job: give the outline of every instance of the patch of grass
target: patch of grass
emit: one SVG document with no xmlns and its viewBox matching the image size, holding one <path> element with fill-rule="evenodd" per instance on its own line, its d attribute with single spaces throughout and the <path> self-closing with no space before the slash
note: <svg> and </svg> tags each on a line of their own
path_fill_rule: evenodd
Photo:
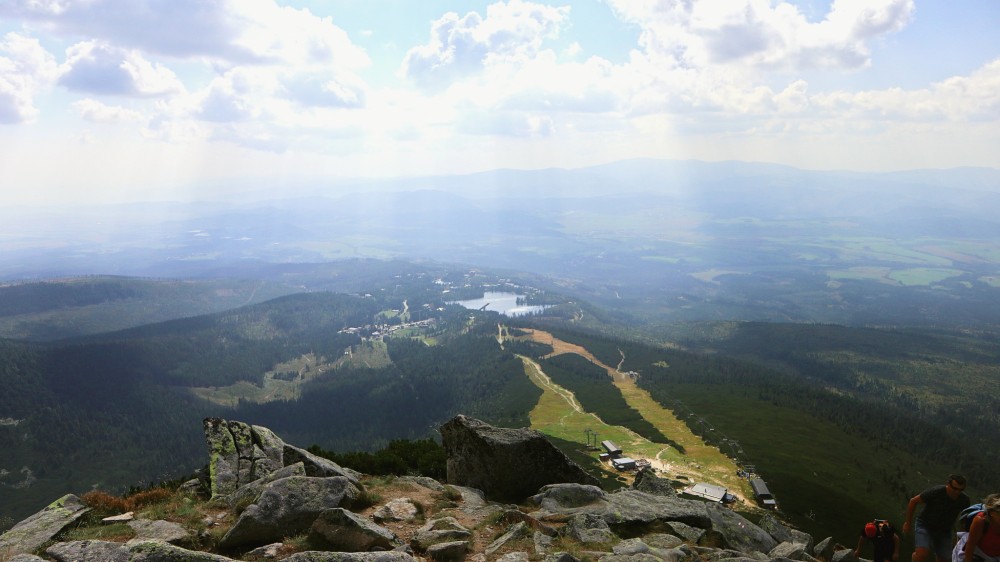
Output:
<svg viewBox="0 0 1000 562">
<path fill-rule="evenodd" d="M 136 537 L 135 531 L 125 523 L 115 523 L 107 525 L 90 525 L 77 527 L 69 530 L 61 537 L 61 541 L 72 541 L 95 540 L 114 542 L 124 542 Z"/>
<path fill-rule="evenodd" d="M 365 487 L 361 491 L 359 495 L 351 501 L 351 507 L 352 511 L 360 511 L 381 503 L 383 500 L 383 496 L 377 491 L 369 487 Z"/>
</svg>

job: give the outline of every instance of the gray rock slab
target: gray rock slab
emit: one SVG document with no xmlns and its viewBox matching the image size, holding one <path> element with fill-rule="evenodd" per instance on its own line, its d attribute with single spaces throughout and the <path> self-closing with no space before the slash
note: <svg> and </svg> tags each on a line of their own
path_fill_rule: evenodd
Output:
<svg viewBox="0 0 1000 562">
<path fill-rule="evenodd" d="M 805 545 L 791 542 L 782 542 L 768 553 L 769 558 L 773 559 L 780 558 L 799 561 L 803 560 L 803 556 L 806 555 Z"/>
<path fill-rule="evenodd" d="M 566 536 L 576 541 L 584 544 L 603 543 L 611 542 L 616 538 L 605 519 L 600 514 L 586 513 L 581 513 L 572 517 L 562 531 Z"/>
<path fill-rule="evenodd" d="M 47 548 L 45 552 L 50 557 L 57 562 L 128 562 L 130 554 L 127 547 L 121 543 L 116 542 L 93 540 L 73 541 L 57 543 Z"/>
<path fill-rule="evenodd" d="M 130 555 L 129 562 L 233 562 L 233 559 L 219 555 L 198 551 L 188 550 L 178 546 L 158 541 L 146 541 L 127 546 Z"/>
<path fill-rule="evenodd" d="M 484 552 L 489 557 L 498 550 L 508 544 L 516 540 L 530 536 L 531 533 L 530 528 L 526 523 L 522 522 L 510 526 L 506 532 L 487 546 Z"/>
<path fill-rule="evenodd" d="M 306 471 L 302 462 L 298 462 L 278 469 L 265 476 L 251 482 L 241 485 L 231 494 L 221 497 L 223 501 L 238 512 L 255 501 L 256 501 L 266 485 L 277 480 L 293 476 L 306 476 Z"/>
<path fill-rule="evenodd" d="M 621 541 L 612 548 L 612 552 L 615 554 L 628 554 L 649 553 L 651 548 L 640 538 L 630 538 Z"/>
<path fill-rule="evenodd" d="M 281 540 L 287 536 L 293 536 L 307 530 L 319 514 L 326 510 L 341 507 L 342 502 L 349 502 L 358 496 L 359 490 L 345 477 L 333 477 L 325 478 L 294 476 L 274 481 L 265 486 L 256 502 L 245 509 L 237 521 L 221 540 L 219 544 L 221 548 L 230 548 L 247 545 L 259 545 Z"/>
<path fill-rule="evenodd" d="M 330 552 L 324 551 L 307 551 L 294 554 L 284 559 L 284 562 L 416 562 L 415 558 L 404 552 L 397 551 L 379 552 L 357 553 Z"/>
<path fill-rule="evenodd" d="M 68 526 L 76 521 L 90 510 L 81 501 L 78 497 L 71 493 L 57 500 L 38 512 L 21 521 L 0 536 L 0 551 L 9 556 L 20 554 L 30 554 L 57 535 Z"/>
<path fill-rule="evenodd" d="M 283 448 L 283 459 L 285 467 L 302 461 L 308 477 L 328 477 L 341 476 L 346 478 L 354 485 L 359 485 L 360 474 L 355 471 L 345 468 L 330 460 L 310 453 L 304 449 L 285 444 Z"/>
<path fill-rule="evenodd" d="M 602 514 L 613 530 L 621 536 L 637 536 L 653 532 L 662 532 L 670 530 L 669 522 L 677 522 L 700 528 L 709 528 L 712 523 L 706 503 L 677 497 L 658 496 L 635 490 L 618 490 L 607 496 L 610 507 Z"/>
<path fill-rule="evenodd" d="M 566 552 L 557 552 L 552 554 L 548 555 L 544 558 L 544 562 L 580 562 L 578 558 Z"/>
<path fill-rule="evenodd" d="M 646 553 L 638 553 L 636 554 L 609 554 L 599 557 L 600 562 L 662 562 L 659 558 L 652 554 Z"/>
<path fill-rule="evenodd" d="M 815 545 L 812 551 L 813 556 L 821 560 L 830 561 L 833 555 L 835 543 L 832 537 L 827 537 Z"/>
<path fill-rule="evenodd" d="M 391 500 L 376 510 L 373 514 L 373 518 L 376 522 L 397 521 L 410 521 L 416 517 L 418 509 L 411 499 L 406 497 L 400 497 Z"/>
<path fill-rule="evenodd" d="M 683 540 L 676 535 L 664 533 L 650 533 L 643 537 L 644 542 L 651 547 L 662 549 L 670 549 L 675 548 L 683 544 Z"/>
<path fill-rule="evenodd" d="M 154 521 L 142 519 L 138 519 L 126 523 L 136 532 L 136 537 L 128 542 L 133 543 L 137 543 L 146 540 L 157 540 L 175 544 L 181 542 L 190 538 L 190 533 L 181 525 L 174 522 L 159 520 Z"/>
<path fill-rule="evenodd" d="M 444 542 L 432 545 L 426 551 L 427 557 L 436 562 L 456 562 L 464 560 L 469 550 L 469 543 L 466 541 L 451 541 L 449 542 Z"/>
<path fill-rule="evenodd" d="M 374 549 L 387 550 L 399 545 L 399 541 L 393 532 L 342 508 L 335 508 L 322 511 L 312 524 L 310 530 L 311 535 L 322 538 L 334 550 L 346 552 L 366 552 Z"/>
<path fill-rule="evenodd" d="M 707 510 L 711 519 L 711 528 L 714 533 L 718 533 L 723 538 L 723 547 L 736 550 L 745 554 L 755 552 L 763 553 L 770 552 L 778 543 L 770 534 L 748 520 L 728 508 L 712 504 L 706 504 Z"/>
</svg>

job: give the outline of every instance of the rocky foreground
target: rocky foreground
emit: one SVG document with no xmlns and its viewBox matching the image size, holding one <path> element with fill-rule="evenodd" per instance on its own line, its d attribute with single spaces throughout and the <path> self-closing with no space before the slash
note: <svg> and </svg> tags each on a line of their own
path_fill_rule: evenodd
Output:
<svg viewBox="0 0 1000 562">
<path fill-rule="evenodd" d="M 447 484 L 423 477 L 370 477 L 285 443 L 268 428 L 213 418 L 204 420 L 204 430 L 210 453 L 208 473 L 186 483 L 176 492 L 172 510 L 148 508 L 94 520 L 91 507 L 74 495 L 65 496 L 0 536 L 0 562 L 56 561 L 213 562 L 233 560 L 286 560 L 292 562 L 406 562 L 415 560 L 504 562 L 598 560 L 603 562 L 800 561 L 852 562 L 852 550 L 835 548 L 830 538 L 815 544 L 812 537 L 767 517 L 760 527 L 724 506 L 677 497 L 670 482 L 644 470 L 631 488 L 609 493 L 597 488 L 595 480 L 535 431 L 498 428 L 460 415 L 440 427 L 448 459 Z"/>
</svg>

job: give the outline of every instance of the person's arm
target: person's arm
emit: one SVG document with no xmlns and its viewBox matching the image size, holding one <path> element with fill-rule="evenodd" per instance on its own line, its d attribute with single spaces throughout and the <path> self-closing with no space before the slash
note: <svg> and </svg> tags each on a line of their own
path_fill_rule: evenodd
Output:
<svg viewBox="0 0 1000 562">
<path fill-rule="evenodd" d="M 985 518 L 976 515 L 970 526 L 969 534 L 967 540 L 964 551 L 964 558 L 965 562 L 973 562 L 974 553 L 983 535 L 985 528 Z"/>
<path fill-rule="evenodd" d="M 858 544 L 856 548 L 853 553 L 855 558 L 860 558 L 861 551 L 865 540 L 864 534 L 859 536 Z"/>
<path fill-rule="evenodd" d="M 901 540 L 899 534 L 893 532 L 894 549 L 893 547 L 892 559 L 894 562 L 898 560 L 899 548 Z"/>
<path fill-rule="evenodd" d="M 902 530 L 904 534 L 908 534 L 912 528 L 912 522 L 916 507 L 923 502 L 922 496 L 917 495 L 909 500 Z"/>
</svg>

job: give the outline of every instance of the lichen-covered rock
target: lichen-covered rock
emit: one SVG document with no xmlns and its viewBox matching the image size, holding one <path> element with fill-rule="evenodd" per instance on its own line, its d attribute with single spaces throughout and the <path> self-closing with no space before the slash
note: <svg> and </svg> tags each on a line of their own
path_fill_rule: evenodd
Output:
<svg viewBox="0 0 1000 562">
<path fill-rule="evenodd" d="M 209 461 L 211 497 L 215 498 L 232 494 L 241 486 L 265 476 L 285 465 L 282 456 L 283 443 L 269 429 L 251 425 L 242 422 L 225 420 L 218 418 L 206 418 L 203 422 L 204 432 L 210 455 Z"/>
<path fill-rule="evenodd" d="M 18 523 L 0 536 L 0 552 L 9 556 L 32 553 L 90 510 L 81 501 L 78 497 L 72 494 L 68 494 L 52 503 L 40 511 Z"/>
<path fill-rule="evenodd" d="M 247 507 L 233 526 L 220 541 L 220 547 L 226 549 L 238 546 L 264 544 L 298 534 L 308 529 L 319 514 L 328 509 L 340 507 L 343 502 L 350 502 L 358 496 L 359 490 L 345 477 L 318 478 L 314 477 L 293 476 L 274 481 L 266 485 L 256 502 Z"/>
<path fill-rule="evenodd" d="M 509 429 L 495 427 L 479 420 L 460 415 L 440 426 L 440 431 L 447 456 L 447 483 L 473 487 L 484 491 L 488 498 L 504 501 L 521 502 L 546 484 L 565 483 L 578 483 L 598 485 L 598 481 L 551 444 L 540 432 L 528 429 Z"/>
<path fill-rule="evenodd" d="M 311 536 L 320 538 L 328 544 L 331 550 L 350 552 L 365 552 L 373 550 L 389 550 L 401 544 L 394 533 L 342 508 L 336 508 L 322 511 L 313 523 L 310 529 Z"/>
</svg>

